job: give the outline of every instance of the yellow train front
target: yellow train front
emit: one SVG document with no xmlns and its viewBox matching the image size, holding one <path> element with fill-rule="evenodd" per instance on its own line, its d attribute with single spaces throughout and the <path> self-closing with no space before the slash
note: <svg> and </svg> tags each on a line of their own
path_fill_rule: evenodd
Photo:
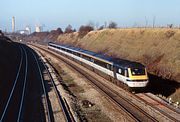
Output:
<svg viewBox="0 0 180 122">
<path fill-rule="evenodd" d="M 143 88 L 147 86 L 149 81 L 147 71 L 144 65 L 141 64 L 137 62 L 133 62 L 125 60 L 116 60 L 114 66 L 115 64 L 115 66 L 117 70 L 116 76 L 118 80 L 122 81 L 125 84 L 129 87 L 132 88 Z"/>
</svg>

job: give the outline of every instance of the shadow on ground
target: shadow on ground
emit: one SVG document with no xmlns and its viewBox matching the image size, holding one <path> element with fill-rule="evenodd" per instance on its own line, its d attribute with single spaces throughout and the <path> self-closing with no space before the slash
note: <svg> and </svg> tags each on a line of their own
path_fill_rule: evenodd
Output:
<svg viewBox="0 0 180 122">
<path fill-rule="evenodd" d="M 171 95 L 174 93 L 175 93 L 176 89 L 179 89 L 180 87 L 180 83 L 176 82 L 177 81 L 172 81 L 167 79 L 163 79 L 154 75 L 148 74 L 149 78 L 149 84 L 147 88 L 147 92 L 149 92 L 158 95 L 156 94 L 160 94 L 166 97 L 167 97 Z"/>
</svg>

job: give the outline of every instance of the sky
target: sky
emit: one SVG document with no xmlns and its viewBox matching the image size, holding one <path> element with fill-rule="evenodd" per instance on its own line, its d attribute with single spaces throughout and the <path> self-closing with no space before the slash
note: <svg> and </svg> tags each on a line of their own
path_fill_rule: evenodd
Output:
<svg viewBox="0 0 180 122">
<path fill-rule="evenodd" d="M 156 26 L 165 26 L 168 24 L 172 24 L 176 26 L 180 26 L 180 0 L 0 0 L 0 30 L 12 32 L 11 25 L 12 17 L 15 16 L 16 30 L 23 30 L 26 26 L 30 26 L 33 32 L 35 29 L 35 25 L 39 25 L 43 26 L 43 31 L 49 31 L 55 29 L 59 27 L 63 29 L 67 27 L 68 24 L 72 25 L 73 28 L 78 29 L 81 25 L 85 25 L 91 23 L 97 26 L 104 25 L 105 22 L 108 23 L 112 21 L 116 22 L 119 27 L 128 27 L 143 26 L 147 25 L 148 26 L 152 26 L 154 20 Z"/>
</svg>

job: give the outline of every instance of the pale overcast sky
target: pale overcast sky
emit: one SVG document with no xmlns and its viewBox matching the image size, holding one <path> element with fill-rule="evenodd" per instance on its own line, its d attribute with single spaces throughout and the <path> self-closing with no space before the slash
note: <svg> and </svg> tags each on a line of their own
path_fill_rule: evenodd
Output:
<svg viewBox="0 0 180 122">
<path fill-rule="evenodd" d="M 64 28 L 70 23 L 74 28 L 78 29 L 80 25 L 90 23 L 88 22 L 98 23 L 98 25 L 102 25 L 106 22 L 115 21 L 121 27 L 143 26 L 147 24 L 150 26 L 153 22 L 153 17 L 155 17 L 155 21 L 157 26 L 166 25 L 171 23 L 177 26 L 180 26 L 180 0 L 0 0 L 0 29 L 4 30 L 11 31 L 11 20 L 14 15 L 16 22 L 16 30 L 24 29 L 26 25 L 30 25 L 33 31 L 36 24 L 44 25 L 44 30 L 48 30 L 55 29 L 59 27 Z"/>
</svg>

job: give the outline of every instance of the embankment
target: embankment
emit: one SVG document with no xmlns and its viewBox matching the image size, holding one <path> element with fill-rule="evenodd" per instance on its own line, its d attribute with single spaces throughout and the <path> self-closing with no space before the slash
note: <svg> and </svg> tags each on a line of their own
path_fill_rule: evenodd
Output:
<svg viewBox="0 0 180 122">
<path fill-rule="evenodd" d="M 17 44 L 13 42 L 9 39 L 7 37 L 1 36 L 0 37 L 0 95 L 2 99 L 3 95 L 7 94 L 4 89 L 9 89 L 7 88 L 11 87 L 11 84 L 14 83 L 14 78 L 15 80 L 16 75 L 20 60 L 20 50 Z"/>
<path fill-rule="evenodd" d="M 166 79 L 174 80 L 180 83 L 180 29 L 164 29 L 158 28 L 154 29 L 148 28 L 135 28 L 133 29 L 106 29 L 99 31 L 93 31 L 89 33 L 82 38 L 79 37 L 77 32 L 75 33 L 67 34 L 63 34 L 58 37 L 58 41 L 62 43 L 68 44 L 79 47 L 97 52 L 100 52 L 105 53 L 112 56 L 130 60 L 140 62 L 145 65 L 150 73 L 157 75 Z"/>
</svg>

